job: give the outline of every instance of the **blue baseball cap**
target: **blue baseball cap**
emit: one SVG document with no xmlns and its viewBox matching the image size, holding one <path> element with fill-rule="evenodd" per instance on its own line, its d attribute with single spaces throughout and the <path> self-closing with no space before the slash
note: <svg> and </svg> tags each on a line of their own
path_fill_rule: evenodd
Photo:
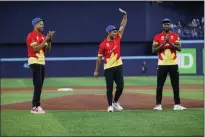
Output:
<svg viewBox="0 0 205 137">
<path fill-rule="evenodd" d="M 171 23 L 171 20 L 168 18 L 166 18 L 162 20 L 161 23 Z"/>
<path fill-rule="evenodd" d="M 34 18 L 32 21 L 32 25 L 34 26 L 36 24 L 41 21 L 45 21 L 43 19 L 39 18 Z"/>
<path fill-rule="evenodd" d="M 106 29 L 106 31 L 107 33 L 113 30 L 119 30 L 113 25 L 108 25 Z"/>
</svg>

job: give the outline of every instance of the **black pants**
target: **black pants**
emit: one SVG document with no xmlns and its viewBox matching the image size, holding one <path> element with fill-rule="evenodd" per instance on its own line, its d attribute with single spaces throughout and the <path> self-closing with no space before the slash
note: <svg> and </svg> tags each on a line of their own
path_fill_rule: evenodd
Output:
<svg viewBox="0 0 205 137">
<path fill-rule="evenodd" d="M 163 87 L 167 77 L 168 72 L 169 73 L 172 87 L 173 89 L 174 94 L 174 98 L 175 104 L 180 104 L 179 87 L 179 76 L 178 65 L 159 65 L 157 69 L 158 69 L 157 72 L 157 81 L 156 98 L 156 104 L 161 104 L 162 100 L 162 95 Z"/>
<path fill-rule="evenodd" d="M 45 66 L 43 65 L 37 64 L 33 64 L 28 66 L 30 67 L 32 71 L 33 79 L 34 90 L 32 104 L 33 107 L 37 107 L 41 105 L 40 102 L 42 89 L 44 81 L 45 75 Z"/>
<path fill-rule="evenodd" d="M 117 102 L 119 99 L 123 91 L 124 85 L 123 73 L 123 69 L 122 65 L 119 66 L 107 69 L 105 69 L 104 74 L 106 82 L 107 93 L 108 105 L 111 106 L 113 101 L 113 85 L 115 81 L 116 84 L 116 93 L 114 98 L 114 102 Z"/>
</svg>

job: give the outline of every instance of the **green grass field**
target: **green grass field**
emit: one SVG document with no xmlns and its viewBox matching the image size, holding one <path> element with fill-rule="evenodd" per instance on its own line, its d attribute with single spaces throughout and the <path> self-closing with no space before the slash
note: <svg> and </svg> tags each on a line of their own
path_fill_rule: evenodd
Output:
<svg viewBox="0 0 205 137">
<path fill-rule="evenodd" d="M 106 111 L 70 111 L 66 110 L 60 111 L 55 111 L 47 110 L 45 115 L 37 115 L 31 114 L 29 110 L 1 110 L 1 135 L 4 136 L 204 136 L 204 108 L 195 108 L 184 111 L 162 110 L 164 111 L 142 110 L 126 110 L 122 112 L 107 113 Z M 31 79 L 1 79 L 1 89 L 15 89 L 10 92 L 5 92 L 1 93 L 1 105 L 10 104 L 19 102 L 30 101 L 32 97 L 32 92 L 18 92 L 19 88 L 32 88 L 32 83 Z M 47 78 L 45 81 L 44 87 L 49 88 L 56 88 L 82 86 L 90 87 L 91 86 L 105 86 L 104 78 L 98 78 L 98 79 L 82 77 L 83 78 Z M 156 86 L 156 77 L 125 77 L 125 86 Z M 180 76 L 180 85 L 186 86 L 202 86 L 204 82 L 203 80 L 203 76 Z M 181 98 L 188 99 L 204 100 L 204 90 L 185 89 L 180 94 Z M 45 92 L 42 93 L 42 99 L 64 96 L 71 96 L 74 94 L 90 94 L 94 93 L 90 91 L 76 92 Z M 127 92 L 144 94 L 149 95 L 155 95 L 155 90 L 133 90 Z M 163 93 L 163 96 L 173 96 L 172 90 L 169 90 Z M 94 91 L 98 94 L 105 94 L 105 91 Z M 169 77 L 164 85 L 170 85 Z"/>
</svg>

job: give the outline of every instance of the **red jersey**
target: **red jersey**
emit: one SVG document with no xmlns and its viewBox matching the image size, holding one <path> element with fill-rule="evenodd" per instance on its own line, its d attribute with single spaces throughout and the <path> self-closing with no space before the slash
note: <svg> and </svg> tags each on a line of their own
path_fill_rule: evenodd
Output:
<svg viewBox="0 0 205 137">
<path fill-rule="evenodd" d="M 28 65 L 33 64 L 40 64 L 44 65 L 45 63 L 45 56 L 44 54 L 45 50 L 44 48 L 37 52 L 35 51 L 34 50 L 31 46 L 31 44 L 41 44 L 44 39 L 45 39 L 45 35 L 44 35 L 41 33 L 39 33 L 34 30 L 35 31 L 30 32 L 28 35 L 26 40 L 27 44 L 28 58 L 29 58 L 28 61 Z"/>
<path fill-rule="evenodd" d="M 158 65 L 174 65 L 178 64 L 177 61 L 177 53 L 176 49 L 169 44 L 167 43 L 163 48 L 163 49 L 160 53 L 159 51 L 158 58 Z M 177 44 L 181 43 L 180 42 L 180 39 L 178 35 L 179 34 L 177 34 L 173 32 L 171 32 L 167 34 L 163 32 L 159 33 L 154 37 L 154 39 L 153 44 L 158 45 L 158 46 L 164 43 L 166 38 L 166 35 L 170 36 L 169 37 L 169 39 L 170 43 Z"/>
<path fill-rule="evenodd" d="M 98 56 L 104 56 L 104 69 L 106 69 L 121 65 L 123 64 L 121 59 L 120 52 L 120 42 L 121 38 L 119 34 L 117 34 L 115 38 L 113 39 L 115 40 L 109 41 L 106 39 L 99 45 Z"/>
</svg>

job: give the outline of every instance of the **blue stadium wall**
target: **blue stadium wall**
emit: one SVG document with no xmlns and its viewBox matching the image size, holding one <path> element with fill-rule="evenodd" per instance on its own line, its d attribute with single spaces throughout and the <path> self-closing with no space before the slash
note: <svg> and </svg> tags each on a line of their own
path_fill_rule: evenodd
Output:
<svg viewBox="0 0 205 137">
<path fill-rule="evenodd" d="M 126 29 L 123 36 L 121 46 L 124 65 L 124 75 L 129 76 L 136 76 L 142 74 L 141 69 L 143 61 L 146 61 L 148 69 L 146 75 L 156 75 L 157 59 L 156 55 L 151 54 L 151 45 L 154 35 L 160 31 L 161 27 L 161 20 L 168 17 L 175 23 L 179 21 L 184 22 L 191 20 L 196 17 L 202 17 L 203 15 L 204 4 L 199 5 L 189 4 L 187 2 L 178 5 L 174 5 L 169 3 L 161 4 L 146 2 L 111 2 L 107 1 L 101 2 L 67 2 L 63 1 L 59 2 L 55 1 L 49 2 L 42 2 L 38 1 L 30 2 L 0 2 L 0 26 L 2 26 L 0 33 L 0 54 L 1 58 L 0 71 L 1 77 L 6 78 L 31 77 L 31 73 L 27 65 L 27 52 L 25 40 L 28 33 L 32 31 L 31 20 L 35 17 L 42 17 L 45 21 L 45 33 L 49 30 L 55 30 L 56 34 L 53 40 L 53 44 L 51 52 L 47 55 L 46 70 L 46 77 L 69 77 L 92 76 L 95 66 L 95 62 L 99 43 L 104 39 L 106 26 L 112 24 L 119 27 L 122 17 L 122 16 L 118 10 L 119 6 L 128 12 L 128 21 Z M 182 44 L 184 49 L 191 49 L 186 51 L 180 57 L 183 62 L 181 65 L 180 74 L 186 74 L 199 75 L 203 74 L 203 68 L 202 53 L 204 45 L 203 41 L 190 41 Z M 103 75 L 103 64 L 101 64 L 100 74 Z"/>
<path fill-rule="evenodd" d="M 160 31 L 161 27 L 161 21 L 165 18 L 169 18 L 174 22 L 172 23 L 177 23 L 178 21 L 185 22 L 199 16 L 200 18 L 205 15 L 203 15 L 204 4 L 194 6 L 195 4 L 190 5 L 188 2 L 184 2 L 184 4 L 172 5 L 174 4 L 159 4 L 147 2 L 132 1 L 126 2 L 116 2 L 118 1 L 111 2 L 107 1 L 101 2 L 96 2 L 92 1 L 88 2 L 83 1 L 79 2 L 75 2 L 63 1 L 59 2 L 55 1 L 48 2 L 42 1 L 32 2 L 26 1 L 22 2 L 0 2 L 0 24 L 2 27 L 0 33 L 1 38 L 0 43 L 24 43 L 28 32 L 32 31 L 31 20 L 35 17 L 42 17 L 45 21 L 45 33 L 49 30 L 56 30 L 56 35 L 53 41 L 58 43 L 77 42 L 98 42 L 102 40 L 105 33 L 105 29 L 107 25 L 111 24 L 115 25 L 119 27 L 122 18 L 122 14 L 118 10 L 119 6 L 128 12 L 128 21 L 124 36 L 123 41 L 127 42 L 146 41 L 150 41 L 156 33 Z"/>
</svg>

